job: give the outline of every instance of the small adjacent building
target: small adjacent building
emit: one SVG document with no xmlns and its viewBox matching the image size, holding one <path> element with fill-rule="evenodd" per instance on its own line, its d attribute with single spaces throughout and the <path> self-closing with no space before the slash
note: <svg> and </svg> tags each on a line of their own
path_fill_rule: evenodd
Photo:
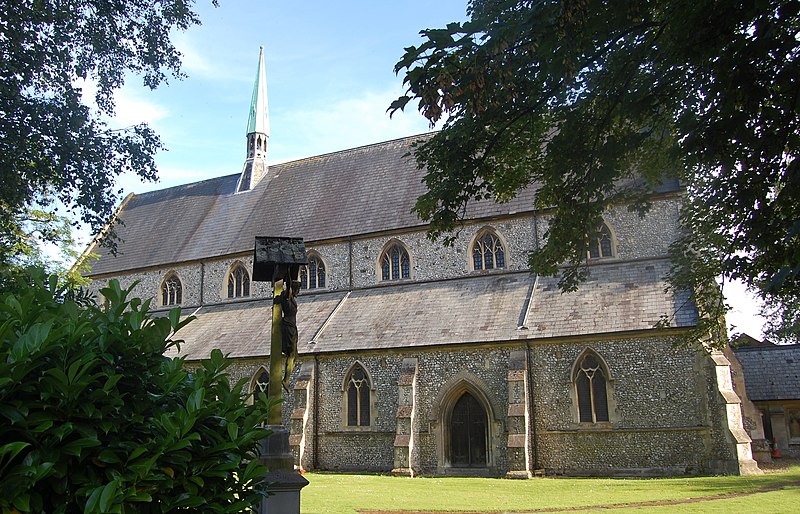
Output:
<svg viewBox="0 0 800 514">
<path fill-rule="evenodd" d="M 269 129 L 263 54 L 254 87 L 242 172 L 126 198 L 118 210 L 120 243 L 116 257 L 93 244 L 100 256 L 88 274 L 97 290 L 112 278 L 127 286 L 138 280 L 136 292 L 164 310 L 177 306 L 198 318 L 180 331 L 181 354 L 191 366 L 218 347 L 233 360 L 232 379 L 246 378 L 252 391 L 264 390 L 270 378 L 268 360 L 272 299 L 269 284 L 251 281 L 255 236 L 303 237 L 310 261 L 303 271 L 298 317 L 299 358 L 282 406 L 297 464 L 304 469 L 378 472 L 529 477 L 536 473 L 580 475 L 746 473 L 756 471 L 727 360 L 720 352 L 698 352 L 677 341 L 697 321 L 697 311 L 686 296 L 665 292 L 669 245 L 680 235 L 679 212 L 683 192 L 677 183 L 667 183 L 651 193 L 652 209 L 642 218 L 620 205 L 608 210 L 585 259 L 590 278 L 575 293 L 561 293 L 557 277 L 532 276 L 527 266 L 527 252 L 543 242 L 552 213 L 534 208 L 535 184 L 507 203 L 470 202 L 453 246 L 444 246 L 426 238 L 427 226 L 410 211 L 423 191 L 422 174 L 409 154 L 415 141 L 428 136 L 415 136 L 279 164 L 268 164 Z M 673 322 L 670 328 L 654 328 L 664 315 Z"/>
<path fill-rule="evenodd" d="M 777 345 L 766 342 L 756 342 L 736 347 L 735 353 L 742 366 L 747 395 L 759 410 L 763 427 L 764 436 L 770 443 L 773 449 L 777 448 L 781 456 L 800 457 L 800 345 Z"/>
</svg>

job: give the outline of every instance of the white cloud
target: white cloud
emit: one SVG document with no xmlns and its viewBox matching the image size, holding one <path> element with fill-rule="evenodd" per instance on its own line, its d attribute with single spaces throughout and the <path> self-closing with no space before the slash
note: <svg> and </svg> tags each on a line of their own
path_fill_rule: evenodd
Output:
<svg viewBox="0 0 800 514">
<path fill-rule="evenodd" d="M 116 105 L 114 117 L 112 123 L 121 127 L 142 123 L 152 124 L 166 117 L 169 113 L 168 109 L 152 101 L 141 98 L 141 89 L 138 90 L 131 88 L 124 87 L 117 91 L 114 96 Z"/>
<path fill-rule="evenodd" d="M 172 39 L 175 46 L 181 54 L 182 69 L 188 76 L 213 77 L 217 77 L 219 73 L 206 58 L 203 52 L 199 51 L 189 35 L 186 33 L 176 33 Z"/>
<path fill-rule="evenodd" d="M 113 118 L 102 115 L 103 119 L 116 129 L 142 123 L 152 124 L 166 117 L 169 113 L 168 109 L 157 103 L 142 97 L 143 94 L 147 94 L 151 90 L 138 86 L 131 86 L 125 85 L 114 92 L 115 114 Z M 95 96 L 97 92 L 97 82 L 92 79 L 79 80 L 75 85 L 82 89 L 82 102 L 91 108 L 96 109 Z"/>
<path fill-rule="evenodd" d="M 370 91 L 362 92 L 355 97 L 331 103 L 315 109 L 274 112 L 272 120 L 271 149 L 278 154 L 270 161 L 277 162 L 306 157 L 380 142 L 427 132 L 430 130 L 427 120 L 417 113 L 415 107 L 409 104 L 406 112 L 396 112 L 390 120 L 386 107 L 401 94 L 399 88 L 394 87 L 388 90 L 380 92 Z M 284 131 L 292 137 L 281 138 Z"/>
</svg>

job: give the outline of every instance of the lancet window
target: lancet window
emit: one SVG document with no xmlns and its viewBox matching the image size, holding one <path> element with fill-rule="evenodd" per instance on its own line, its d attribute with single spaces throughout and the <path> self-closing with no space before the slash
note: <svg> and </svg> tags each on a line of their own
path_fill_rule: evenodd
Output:
<svg viewBox="0 0 800 514">
<path fill-rule="evenodd" d="M 310 255 L 308 261 L 308 266 L 301 268 L 300 279 L 302 289 L 307 289 L 326 288 L 326 272 L 324 263 L 321 258 L 315 255 Z"/>
<path fill-rule="evenodd" d="M 228 275 L 227 294 L 228 298 L 237 298 L 250 296 L 250 277 L 248 272 L 240 262 L 232 268 Z"/>
<path fill-rule="evenodd" d="M 392 280 L 406 279 L 410 278 L 410 260 L 409 255 L 405 248 L 400 243 L 394 243 L 387 248 L 382 255 L 380 260 L 381 270 L 381 279 L 385 281 Z"/>
<path fill-rule="evenodd" d="M 168 275 L 162 284 L 161 290 L 162 298 L 162 305 L 167 306 L 174 305 L 178 305 L 182 303 L 182 283 L 175 273 Z"/>
<path fill-rule="evenodd" d="M 589 243 L 589 257 L 593 259 L 611 257 L 613 257 L 613 241 L 611 232 L 608 226 L 604 223 L 600 228 L 596 237 L 591 239 Z"/>
<path fill-rule="evenodd" d="M 371 386 L 368 375 L 364 369 L 360 364 L 356 363 L 350 370 L 345 382 L 346 386 L 346 396 L 347 426 L 352 427 L 362 427 L 370 425 L 370 408 Z"/>
<path fill-rule="evenodd" d="M 260 398 L 268 395 L 269 379 L 270 381 L 269 373 L 266 369 L 262 367 L 256 374 L 252 383 L 252 392 L 255 398 Z"/>
<path fill-rule="evenodd" d="M 608 395 L 608 381 L 607 373 L 598 356 L 591 352 L 587 352 L 581 358 L 575 371 L 574 380 L 577 396 L 580 423 L 586 423 L 609 422 Z"/>
<path fill-rule="evenodd" d="M 480 233 L 473 243 L 472 257 L 474 270 L 485 270 L 505 268 L 505 249 L 503 244 L 499 237 L 492 232 L 487 230 Z"/>
</svg>

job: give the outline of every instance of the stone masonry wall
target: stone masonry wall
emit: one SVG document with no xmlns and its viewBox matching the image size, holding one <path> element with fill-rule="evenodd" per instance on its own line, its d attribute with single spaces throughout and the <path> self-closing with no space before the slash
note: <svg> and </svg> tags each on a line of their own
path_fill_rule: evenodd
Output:
<svg viewBox="0 0 800 514">
<path fill-rule="evenodd" d="M 584 474 L 616 474 L 621 472 L 665 474 L 702 472 L 708 458 L 707 441 L 710 429 L 706 393 L 707 370 L 702 367 L 708 356 L 698 356 L 695 350 L 675 345 L 671 338 L 649 338 L 594 341 L 581 344 L 545 344 L 532 346 L 529 365 L 532 372 L 532 390 L 535 411 L 536 467 L 545 469 L 549 473 Z M 610 375 L 608 393 L 610 423 L 579 424 L 571 371 L 578 358 L 585 349 L 591 349 L 604 360 Z"/>
<path fill-rule="evenodd" d="M 341 290 L 374 286 L 380 282 L 379 259 L 384 248 L 392 241 L 399 241 L 408 249 L 411 263 L 411 280 L 420 281 L 459 277 L 472 273 L 470 247 L 475 236 L 483 229 L 493 230 L 505 245 L 506 270 L 523 270 L 527 268 L 527 254 L 535 245 L 535 232 L 542 238 L 547 227 L 547 216 L 542 214 L 535 224 L 532 214 L 509 219 L 467 224 L 460 231 L 453 245 L 447 247 L 438 242 L 429 241 L 424 230 L 392 236 L 370 236 L 343 242 L 327 243 L 307 242 L 307 249 L 321 258 L 326 266 L 326 289 Z M 245 253 L 204 260 L 200 262 L 185 263 L 123 273 L 115 276 L 123 286 L 139 281 L 134 293 L 144 298 L 155 297 L 154 308 L 160 308 L 160 287 L 168 273 L 175 272 L 181 280 L 183 288 L 183 308 L 238 300 L 227 298 L 227 276 L 235 263 L 241 263 L 248 271 L 252 270 L 252 253 Z M 672 198 L 656 200 L 644 219 L 622 207 L 611 208 L 605 215 L 605 219 L 612 232 L 616 249 L 615 260 L 665 257 L 670 243 L 678 236 L 678 214 L 680 200 Z M 268 283 L 252 282 L 251 287 L 251 298 L 266 298 L 272 294 Z M 109 277 L 98 277 L 91 287 L 95 293 L 106 284 Z"/>
<path fill-rule="evenodd" d="M 636 338 L 532 344 L 528 353 L 533 417 L 531 436 L 534 469 L 543 469 L 549 474 L 594 475 L 635 474 L 676 474 L 708 472 L 707 461 L 725 456 L 710 423 L 721 423 L 709 410 L 706 385 L 708 378 L 706 356 L 676 345 L 669 337 Z M 508 469 L 508 365 L 510 351 L 527 349 L 524 344 L 501 344 L 440 349 L 422 349 L 318 356 L 317 408 L 309 422 L 318 435 L 316 469 L 389 472 L 394 464 L 393 443 L 397 426 L 398 380 L 404 357 L 418 359 L 417 393 L 414 400 L 417 413 L 416 442 L 419 459 L 417 472 L 429 475 L 450 472 L 447 452 L 447 410 L 466 389 L 486 407 L 489 420 L 488 474 L 500 476 Z M 589 348 L 603 359 L 610 373 L 609 402 L 612 421 L 595 425 L 578 423 L 571 373 L 576 359 Z M 358 361 L 369 374 L 373 387 L 371 427 L 347 427 L 344 415 L 344 379 L 350 367 Z M 237 361 L 233 375 L 245 376 L 258 370 L 258 361 Z M 284 408 L 285 420 L 292 409 L 291 398 L 286 394 Z"/>
</svg>

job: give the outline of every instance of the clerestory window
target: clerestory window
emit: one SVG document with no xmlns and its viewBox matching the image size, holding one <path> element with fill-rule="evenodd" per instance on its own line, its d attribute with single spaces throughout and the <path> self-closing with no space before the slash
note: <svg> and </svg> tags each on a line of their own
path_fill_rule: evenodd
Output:
<svg viewBox="0 0 800 514">
<path fill-rule="evenodd" d="M 310 255 L 308 261 L 308 265 L 301 268 L 300 276 L 301 286 L 302 289 L 307 289 L 326 288 L 326 272 L 324 262 L 318 256 Z"/>
<path fill-rule="evenodd" d="M 182 285 L 180 280 L 175 273 L 168 275 L 162 284 L 161 290 L 162 298 L 162 305 L 167 306 L 182 304 Z"/>
<path fill-rule="evenodd" d="M 477 271 L 480 270 L 487 270 L 505 268 L 505 249 L 503 243 L 497 235 L 490 231 L 483 231 L 478 236 L 473 243 L 472 248 L 473 269 Z"/>
<path fill-rule="evenodd" d="M 250 296 L 250 277 L 248 272 L 242 264 L 236 264 L 231 270 L 228 275 L 227 294 L 228 298 L 237 298 Z"/>
<path fill-rule="evenodd" d="M 406 279 L 410 278 L 410 260 L 409 255 L 405 248 L 399 243 L 392 243 L 383 253 L 380 260 L 381 270 L 381 279 L 385 281 L 392 280 Z"/>
<path fill-rule="evenodd" d="M 613 240 L 609 227 L 604 223 L 600 228 L 596 237 L 591 239 L 589 242 L 589 258 L 593 259 L 602 258 L 613 257 Z"/>
</svg>

